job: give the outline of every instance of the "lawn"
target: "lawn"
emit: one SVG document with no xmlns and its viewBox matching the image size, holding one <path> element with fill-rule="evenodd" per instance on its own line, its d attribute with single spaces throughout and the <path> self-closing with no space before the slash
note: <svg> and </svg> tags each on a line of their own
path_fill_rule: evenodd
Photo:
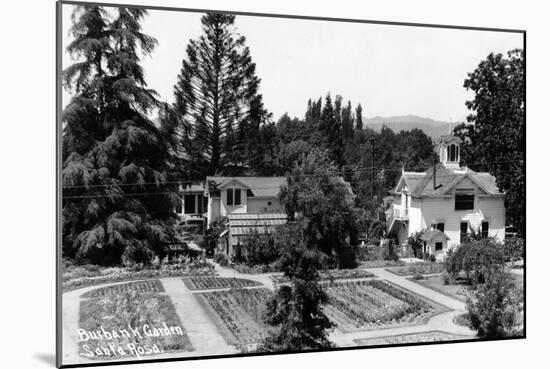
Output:
<svg viewBox="0 0 550 369">
<path fill-rule="evenodd" d="M 162 286 L 158 280 L 135 282 L 90 291 L 80 303 L 79 330 L 79 354 L 90 359 L 103 359 L 140 358 L 144 356 L 170 352 L 192 351 L 193 348 L 169 297 L 162 294 Z"/>
<path fill-rule="evenodd" d="M 465 303 L 470 292 L 470 287 L 465 283 L 464 278 L 457 278 L 456 283 L 446 285 L 443 281 L 443 277 L 440 275 L 436 275 L 434 276 L 428 276 L 421 279 L 407 278 L 411 281 L 436 291 L 442 294 L 458 300 Z"/>
<path fill-rule="evenodd" d="M 186 286 L 191 290 L 217 289 L 226 288 L 238 288 L 243 287 L 258 286 L 262 283 L 246 279 L 232 278 L 210 277 L 206 276 L 207 277 L 200 277 L 184 278 L 183 281 Z"/>
<path fill-rule="evenodd" d="M 420 275 L 429 274 L 442 273 L 445 269 L 445 265 L 441 263 L 436 263 L 428 262 L 426 263 L 415 263 L 407 266 L 396 268 L 391 268 L 385 269 L 388 271 L 397 275 L 402 276 L 412 276 L 416 274 L 422 274 Z"/>
<path fill-rule="evenodd" d="M 361 346 L 378 345 L 383 345 L 429 342 L 448 341 L 452 341 L 470 339 L 475 339 L 474 337 L 451 334 L 446 332 L 438 331 L 430 331 L 428 332 L 416 333 L 393 336 L 389 336 L 363 339 L 355 339 L 354 342 Z"/>
<path fill-rule="evenodd" d="M 385 281 L 375 280 L 365 281 L 347 282 L 330 284 L 326 288 L 329 298 L 329 304 L 323 309 L 329 318 L 337 325 L 338 329 L 344 332 L 349 332 L 379 329 L 421 324 L 425 324 L 429 318 L 446 310 L 444 307 Z"/>
<path fill-rule="evenodd" d="M 248 346 L 260 343 L 268 333 L 268 327 L 263 321 L 263 315 L 266 301 L 271 295 L 271 291 L 265 288 L 253 288 L 251 289 L 235 289 L 220 291 L 199 293 L 195 294 L 198 300 L 212 320 L 220 333 L 228 344 L 237 346 L 243 350 Z"/>
</svg>

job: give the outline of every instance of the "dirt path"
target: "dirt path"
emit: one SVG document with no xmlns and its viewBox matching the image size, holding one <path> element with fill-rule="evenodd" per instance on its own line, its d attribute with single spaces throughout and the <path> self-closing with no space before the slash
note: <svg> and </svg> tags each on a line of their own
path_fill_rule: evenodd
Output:
<svg viewBox="0 0 550 369">
<path fill-rule="evenodd" d="M 194 349 L 193 356 L 197 356 L 216 355 L 238 353 L 238 350 L 233 346 L 227 345 L 225 341 L 214 325 L 210 318 L 193 295 L 193 293 L 186 287 L 181 278 L 165 278 L 161 280 L 166 292 L 170 297 L 174 305 L 176 311 L 184 327 Z M 179 355 L 183 358 L 187 354 L 183 352 Z"/>
<path fill-rule="evenodd" d="M 239 353 L 236 347 L 227 344 L 216 328 L 213 322 L 193 294 L 199 292 L 209 292 L 213 290 L 188 290 L 180 276 L 171 278 L 154 278 L 160 280 L 164 287 L 166 295 L 170 296 L 182 324 L 186 331 L 194 350 L 189 352 L 180 352 L 151 356 L 145 358 L 158 358 L 185 357 Z M 353 346 L 358 345 L 353 340 L 435 331 L 441 331 L 459 335 L 474 337 L 474 332 L 467 328 L 453 323 L 454 317 L 465 312 L 465 303 L 410 281 L 405 277 L 399 276 L 380 268 L 367 268 L 366 270 L 378 278 L 386 280 L 447 307 L 453 310 L 432 317 L 426 324 L 366 331 L 346 333 L 337 330 L 331 331 L 330 338 L 338 347 Z M 79 312 L 81 296 L 91 290 L 134 281 L 124 281 L 88 287 L 63 293 L 62 301 L 63 317 L 63 364 L 77 364 L 90 363 L 88 359 L 79 355 L 78 339 L 77 332 L 79 328 Z M 241 278 L 260 282 L 263 286 L 273 291 L 275 287 L 271 276 L 277 273 L 253 274 L 240 273 L 232 269 L 222 267 L 214 263 L 216 271 L 219 277 L 230 278 Z M 134 357 L 126 360 L 135 360 Z M 115 361 L 124 361 L 119 358 Z"/>
</svg>

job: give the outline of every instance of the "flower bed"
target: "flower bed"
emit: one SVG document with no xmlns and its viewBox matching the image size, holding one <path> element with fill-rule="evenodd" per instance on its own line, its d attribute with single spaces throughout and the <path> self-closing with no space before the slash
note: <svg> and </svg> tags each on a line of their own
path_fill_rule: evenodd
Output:
<svg viewBox="0 0 550 369">
<path fill-rule="evenodd" d="M 406 265 L 406 263 L 400 260 L 368 260 L 366 261 L 360 261 L 359 266 L 362 268 L 384 268 L 402 266 Z"/>
<path fill-rule="evenodd" d="M 194 277 L 192 278 L 184 278 L 183 281 L 186 286 L 191 290 L 217 289 L 222 288 L 236 288 L 254 286 L 258 286 L 262 284 L 255 281 L 244 279 L 232 278 L 210 277 Z"/>
<path fill-rule="evenodd" d="M 91 360 L 109 360 L 125 358 L 138 359 L 146 356 L 170 352 L 193 351 L 192 345 L 169 297 L 158 293 L 159 287 L 158 281 L 147 281 L 147 283 L 132 283 L 97 290 L 90 294 L 91 298 L 82 300 L 80 304 L 79 329 L 79 354 Z"/>
<path fill-rule="evenodd" d="M 442 273 L 445 269 L 445 265 L 441 263 L 433 263 L 429 262 L 427 263 L 415 263 L 407 266 L 396 268 L 391 268 L 385 269 L 388 271 L 397 275 L 402 276 L 412 276 L 416 274 L 431 274 Z"/>
<path fill-rule="evenodd" d="M 355 339 L 353 341 L 360 346 L 379 345 L 403 344 L 410 343 L 436 342 L 438 341 L 452 341 L 470 339 L 476 339 L 472 336 L 466 336 L 453 334 L 441 331 L 430 331 L 428 332 L 416 333 L 392 336 L 379 337 L 375 338 Z"/>
<path fill-rule="evenodd" d="M 370 278 L 374 275 L 362 269 L 337 269 L 335 270 L 331 270 L 321 273 L 321 281 L 333 280 L 352 279 Z M 289 281 L 287 277 L 282 274 L 271 275 L 271 279 L 277 284 L 284 283 Z"/>
<path fill-rule="evenodd" d="M 228 344 L 244 349 L 247 345 L 259 343 L 264 339 L 269 329 L 262 319 L 266 301 L 272 292 L 265 288 L 253 288 L 251 289 L 234 289 L 222 291 L 199 293 L 195 294 L 201 304 L 205 309 Z"/>
<path fill-rule="evenodd" d="M 120 284 L 112 286 L 96 289 L 88 292 L 82 295 L 83 298 L 92 298 L 109 296 L 122 294 L 128 291 L 132 290 L 137 292 L 141 294 L 151 292 L 165 292 L 163 287 L 159 280 L 146 280 L 144 281 L 140 281 Z"/>
<path fill-rule="evenodd" d="M 199 276 L 208 275 L 217 275 L 212 265 L 205 262 L 195 261 L 185 261 L 180 263 L 154 265 L 148 266 L 120 267 L 105 267 L 94 265 L 69 265 L 63 266 L 62 279 L 62 288 L 64 292 L 80 288 L 103 284 L 113 282 L 137 280 L 151 278 L 174 277 Z"/>
<path fill-rule="evenodd" d="M 327 285 L 326 290 L 329 296 L 329 303 L 324 309 L 326 314 L 338 327 L 341 331 L 346 332 L 386 328 L 407 325 L 423 324 L 433 315 L 444 311 L 444 307 L 387 282 L 379 280 L 346 282 Z"/>
</svg>

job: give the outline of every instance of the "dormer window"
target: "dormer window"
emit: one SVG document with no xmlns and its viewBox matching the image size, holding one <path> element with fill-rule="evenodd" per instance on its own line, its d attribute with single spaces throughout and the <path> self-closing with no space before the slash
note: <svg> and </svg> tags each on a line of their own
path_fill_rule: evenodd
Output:
<svg viewBox="0 0 550 369">
<path fill-rule="evenodd" d="M 447 147 L 447 160 L 450 162 L 457 162 L 458 160 L 458 146 L 454 144 L 451 144 L 451 145 Z"/>
<path fill-rule="evenodd" d="M 237 188 L 228 188 L 227 191 L 227 205 L 232 206 L 236 206 L 241 205 L 241 189 Z"/>
</svg>

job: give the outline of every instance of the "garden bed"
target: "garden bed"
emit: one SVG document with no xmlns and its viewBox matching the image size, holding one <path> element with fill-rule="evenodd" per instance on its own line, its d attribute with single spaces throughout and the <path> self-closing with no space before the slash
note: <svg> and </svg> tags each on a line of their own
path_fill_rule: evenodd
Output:
<svg viewBox="0 0 550 369">
<path fill-rule="evenodd" d="M 143 281 L 140 281 L 128 283 L 124 283 L 106 287 L 95 289 L 84 294 L 80 297 L 85 298 L 110 297 L 114 295 L 120 295 L 132 290 L 140 294 L 152 292 L 158 292 L 160 293 L 165 292 L 161 282 L 158 280 L 147 280 Z"/>
<path fill-rule="evenodd" d="M 174 264 L 165 264 L 137 267 L 106 267 L 95 265 L 64 265 L 62 271 L 62 290 L 65 292 L 80 288 L 115 282 L 138 280 L 153 278 L 174 277 L 199 276 L 209 275 L 212 276 L 216 274 L 212 265 L 204 262 L 194 261 Z"/>
<path fill-rule="evenodd" d="M 442 273 L 445 269 L 445 265 L 441 263 L 435 263 L 430 262 L 426 263 L 416 263 L 412 264 L 402 267 L 394 268 L 390 268 L 386 269 L 387 271 L 400 276 L 412 276 L 416 274 L 420 274 L 422 275 L 427 274 L 431 274 Z"/>
<path fill-rule="evenodd" d="M 362 268 L 382 268 L 395 267 L 408 265 L 406 263 L 400 260 L 368 260 L 364 261 L 360 261 L 358 265 Z"/>
<path fill-rule="evenodd" d="M 321 273 L 320 280 L 323 281 L 336 280 L 349 279 L 353 279 L 372 278 L 373 274 L 366 271 L 362 269 L 338 269 L 334 270 L 331 270 Z M 271 276 L 272 281 L 277 284 L 284 283 L 290 280 L 282 274 L 277 274 Z"/>
<path fill-rule="evenodd" d="M 370 280 L 368 281 L 344 282 L 327 285 L 325 289 L 329 296 L 329 304 L 324 307 L 324 311 L 342 332 L 350 332 L 398 327 L 412 325 L 425 324 L 430 317 L 448 310 L 438 304 L 388 282 L 379 280 Z"/>
<path fill-rule="evenodd" d="M 444 341 L 472 340 L 476 337 L 453 334 L 441 331 L 428 331 L 430 332 L 415 333 L 400 335 L 380 337 L 375 338 L 355 339 L 353 341 L 360 346 L 381 345 L 389 345 L 413 343 L 437 342 Z"/>
<path fill-rule="evenodd" d="M 191 290 L 219 289 L 224 288 L 236 288 L 256 286 L 260 286 L 261 283 L 254 281 L 246 279 L 232 278 L 210 277 L 206 276 L 207 277 L 200 277 L 184 278 L 183 281 L 186 286 Z"/>
<path fill-rule="evenodd" d="M 266 302 L 273 292 L 265 288 L 253 288 L 251 289 L 234 289 L 223 291 L 197 293 L 195 296 L 208 314 L 227 343 L 227 344 L 236 346 L 243 350 L 249 345 L 261 343 L 268 333 L 270 328 L 263 322 L 263 316 Z"/>
<path fill-rule="evenodd" d="M 109 360 L 127 358 L 138 359 L 146 356 L 171 352 L 194 351 L 191 343 L 169 297 L 158 293 L 163 287 L 155 281 L 148 281 L 144 283 L 130 283 L 96 290 L 89 294 L 90 298 L 81 301 L 80 305 L 79 328 L 79 351 L 80 355 L 92 360 Z"/>
</svg>

